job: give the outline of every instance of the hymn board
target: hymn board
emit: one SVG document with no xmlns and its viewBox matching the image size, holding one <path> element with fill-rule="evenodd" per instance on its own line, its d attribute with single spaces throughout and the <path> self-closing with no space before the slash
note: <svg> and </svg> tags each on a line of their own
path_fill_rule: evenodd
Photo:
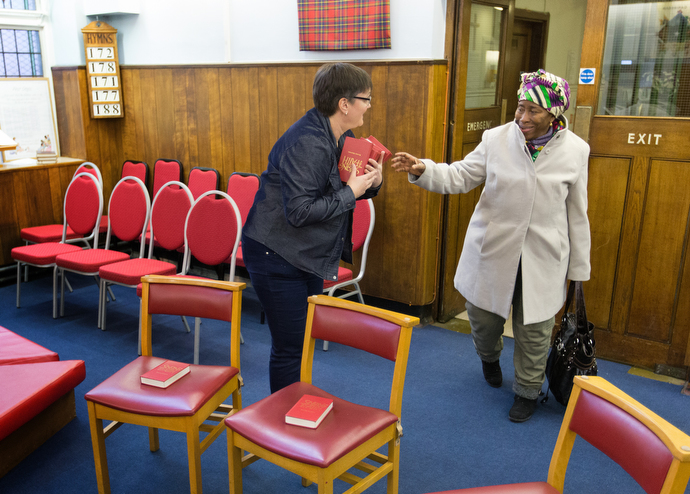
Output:
<svg viewBox="0 0 690 494">
<path fill-rule="evenodd" d="M 82 29 L 84 42 L 89 105 L 91 118 L 122 118 L 124 110 L 116 36 L 117 30 L 106 23 L 101 21 L 95 21 Z"/>
</svg>

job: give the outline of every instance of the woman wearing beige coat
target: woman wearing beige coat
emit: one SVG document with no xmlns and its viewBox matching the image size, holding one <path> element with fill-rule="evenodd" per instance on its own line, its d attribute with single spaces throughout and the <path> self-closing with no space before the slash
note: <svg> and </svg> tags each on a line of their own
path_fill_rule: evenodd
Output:
<svg viewBox="0 0 690 494">
<path fill-rule="evenodd" d="M 515 422 L 527 421 L 536 409 L 537 398 L 545 378 L 544 373 L 555 315 L 565 302 L 567 280 L 585 281 L 590 277 L 590 234 L 587 213 L 587 171 L 589 146 L 568 129 L 568 122 L 563 113 L 568 107 L 569 92 L 566 80 L 541 71 L 523 75 L 515 121 L 484 131 L 481 143 L 463 160 L 448 164 L 418 159 L 406 153 L 397 153 L 391 165 L 397 171 L 408 171 L 410 182 L 432 192 L 447 194 L 465 193 L 482 184 L 484 189 L 470 221 L 454 280 L 455 287 L 466 299 L 473 339 L 482 362 L 485 380 L 494 388 L 502 385 L 499 357 L 503 346 L 502 337 L 503 327 L 513 305 L 513 316 L 515 380 L 512 386 L 516 396 L 508 417 Z"/>
</svg>

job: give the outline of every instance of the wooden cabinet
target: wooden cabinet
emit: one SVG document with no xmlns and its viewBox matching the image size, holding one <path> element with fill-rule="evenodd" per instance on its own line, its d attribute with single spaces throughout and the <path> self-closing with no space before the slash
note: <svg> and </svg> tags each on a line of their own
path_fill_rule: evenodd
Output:
<svg viewBox="0 0 690 494">
<path fill-rule="evenodd" d="M 76 169 L 85 160 L 64 157 L 60 157 L 56 164 L 20 166 L 0 164 L 0 231 L 0 266 L 12 264 L 11 249 L 24 243 L 19 236 L 22 228 L 62 222 L 64 195 L 68 185 Z"/>
</svg>

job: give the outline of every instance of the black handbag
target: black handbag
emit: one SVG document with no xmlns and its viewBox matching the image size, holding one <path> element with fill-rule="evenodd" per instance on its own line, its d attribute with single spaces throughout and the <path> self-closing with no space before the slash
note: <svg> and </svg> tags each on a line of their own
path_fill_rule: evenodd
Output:
<svg viewBox="0 0 690 494">
<path fill-rule="evenodd" d="M 582 281 L 570 281 L 567 298 L 560 328 L 555 337 L 546 363 L 546 376 L 548 380 L 548 390 L 543 402 L 547 401 L 549 391 L 553 394 L 556 400 L 563 405 L 567 405 L 573 386 L 573 378 L 577 375 L 597 375 L 597 366 L 595 352 L 595 341 L 593 335 L 594 324 L 587 320 L 582 284 Z M 576 298 L 574 312 L 569 312 L 574 298 Z"/>
</svg>

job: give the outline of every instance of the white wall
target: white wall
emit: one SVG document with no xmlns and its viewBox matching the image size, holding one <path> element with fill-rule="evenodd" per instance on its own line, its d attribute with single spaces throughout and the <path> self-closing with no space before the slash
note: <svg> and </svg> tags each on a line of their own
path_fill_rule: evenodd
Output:
<svg viewBox="0 0 690 494">
<path fill-rule="evenodd" d="M 346 51 L 299 51 L 297 0 L 197 0 L 193 2 L 178 0 L 138 0 L 140 12 L 135 15 L 110 15 L 98 17 L 118 30 L 118 46 L 121 65 L 201 64 L 337 60 L 443 59 L 446 0 L 390 0 L 391 20 L 391 49 Z M 84 3 L 94 0 L 51 0 L 50 11 L 55 51 L 55 66 L 85 65 L 81 29 L 97 18 L 85 16 Z"/>
</svg>

